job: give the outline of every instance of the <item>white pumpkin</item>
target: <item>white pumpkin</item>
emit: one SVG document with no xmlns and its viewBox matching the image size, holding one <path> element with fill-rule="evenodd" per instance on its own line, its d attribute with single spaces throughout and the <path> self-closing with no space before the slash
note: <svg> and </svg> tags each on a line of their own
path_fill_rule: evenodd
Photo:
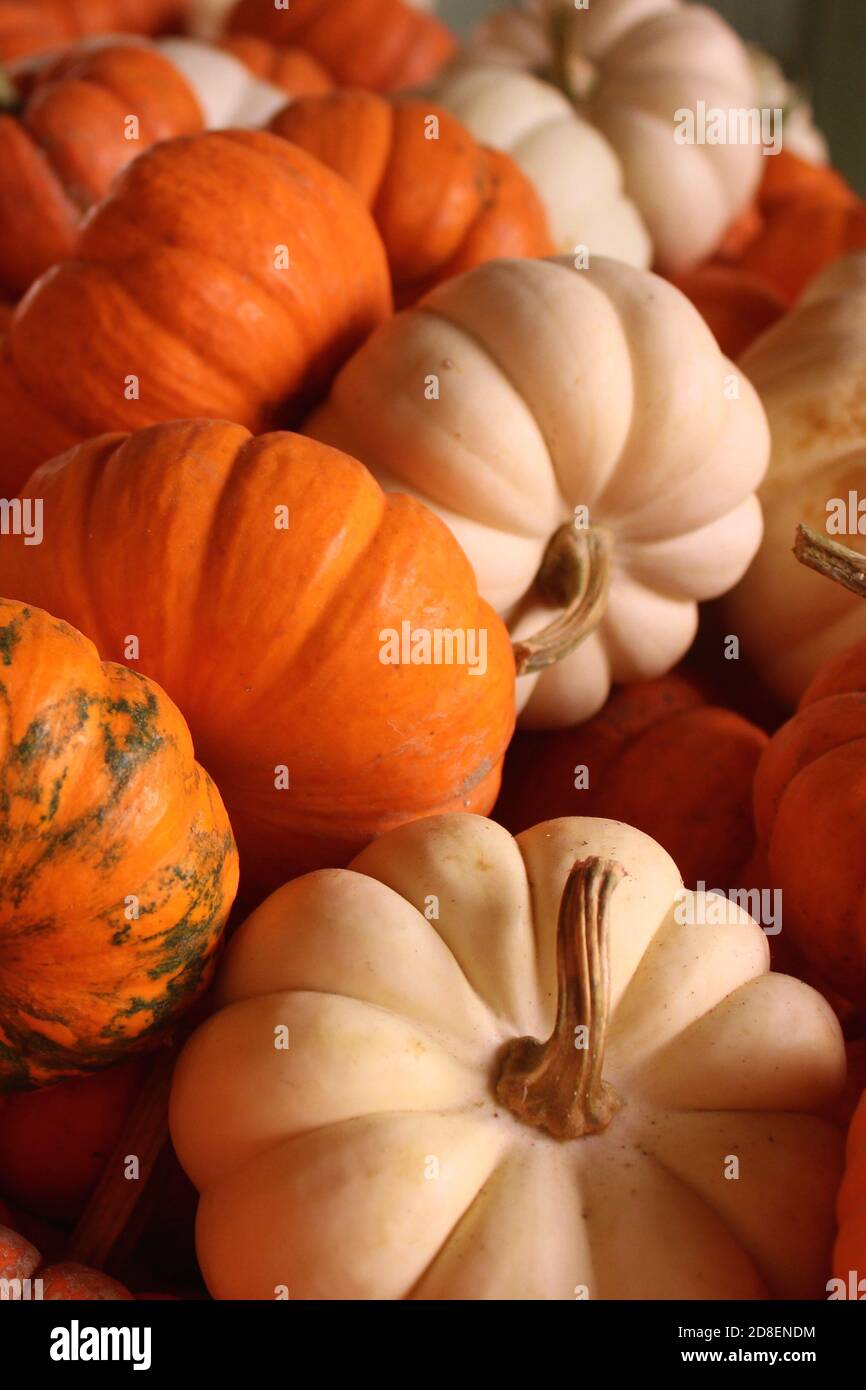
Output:
<svg viewBox="0 0 866 1390">
<path fill-rule="evenodd" d="M 811 1298 L 823 1295 L 843 1137 L 818 1115 L 839 1093 L 846 1069 L 839 1023 L 824 999 L 798 980 L 770 973 L 766 935 L 743 910 L 716 896 L 685 892 L 672 859 L 645 834 L 613 821 L 568 818 L 538 826 L 514 840 L 493 821 L 458 814 L 414 822 L 375 841 L 347 870 L 319 871 L 284 886 L 258 909 L 231 941 L 217 986 L 216 1012 L 187 1043 L 175 1073 L 170 1113 L 176 1153 L 201 1194 L 197 1225 L 198 1261 L 216 1298 L 494 1300 Z M 685 925 L 687 914 L 722 917 L 720 925 Z"/>
<path fill-rule="evenodd" d="M 606 139 L 587 122 L 581 119 L 561 91 L 527 73 L 507 72 L 493 66 L 463 67 L 446 74 L 428 89 L 432 98 L 454 114 L 482 144 L 507 152 L 535 185 L 545 205 L 556 250 L 571 254 L 580 246 L 646 269 L 653 258 L 649 235 L 633 203 L 624 194 L 620 163 Z"/>
<path fill-rule="evenodd" d="M 522 675 L 517 691 L 524 724 L 567 725 L 590 717 L 603 705 L 612 683 L 654 678 L 668 671 L 691 645 L 697 626 L 697 602 L 726 592 L 742 576 L 761 539 L 761 514 L 754 492 L 765 470 L 770 448 L 765 418 L 756 394 L 720 350 L 700 315 L 677 289 L 650 273 L 594 256 L 588 269 L 576 270 L 570 260 L 492 262 L 440 286 L 418 306 L 395 317 L 374 334 L 336 377 L 329 399 L 307 421 L 304 431 L 361 459 L 387 489 L 414 493 L 440 514 L 457 536 L 476 571 L 480 591 L 524 641 L 561 608 L 583 605 L 581 646 L 540 675 Z"/>
<path fill-rule="evenodd" d="M 157 47 L 185 77 L 195 93 L 204 114 L 206 129 L 221 129 L 238 126 L 256 128 L 266 125 L 277 112 L 285 106 L 288 99 L 284 90 L 255 76 L 233 55 L 210 44 L 186 37 L 170 37 L 155 41 Z"/>
<path fill-rule="evenodd" d="M 568 90 L 579 113 L 595 125 L 613 146 L 624 172 L 626 192 L 636 204 L 649 231 L 659 266 L 669 274 L 684 271 L 716 250 L 730 224 L 750 203 L 761 179 L 763 158 L 758 143 L 677 143 L 677 112 L 705 110 L 738 111 L 756 109 L 756 83 L 745 46 L 720 16 L 708 8 L 675 0 L 596 0 L 580 10 L 569 0 L 542 0 L 527 11 L 504 10 L 483 23 L 469 49 L 472 60 L 523 67 L 553 78 Z"/>
<path fill-rule="evenodd" d="M 858 500 L 866 497 L 866 252 L 833 264 L 810 285 L 797 307 L 757 340 L 739 363 L 759 392 L 771 426 L 773 445 L 770 467 L 760 492 L 767 525 L 763 543 L 744 580 L 724 602 L 725 621 L 768 685 L 786 702 L 794 705 L 824 659 L 866 636 L 866 606 L 862 598 L 797 565 L 790 556 L 796 527 L 801 522 L 866 555 L 866 513 L 858 515 Z"/>
</svg>

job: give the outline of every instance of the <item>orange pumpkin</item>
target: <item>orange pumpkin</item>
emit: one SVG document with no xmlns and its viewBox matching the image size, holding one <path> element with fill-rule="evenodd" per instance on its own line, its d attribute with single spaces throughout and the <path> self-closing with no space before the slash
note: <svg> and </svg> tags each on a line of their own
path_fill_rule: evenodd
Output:
<svg viewBox="0 0 866 1390">
<path fill-rule="evenodd" d="M 146 1059 L 136 1058 L 90 1076 L 78 1077 L 33 1091 L 17 1092 L 0 1099 L 0 1190 L 26 1210 L 36 1211 L 49 1220 L 67 1224 L 76 1220 L 100 1177 L 145 1079 Z"/>
<path fill-rule="evenodd" d="M 776 291 L 756 276 L 748 273 L 736 266 L 711 262 L 675 279 L 674 283 L 682 290 L 703 316 L 726 356 L 734 360 L 763 332 L 774 324 L 786 311 L 786 303 Z"/>
<path fill-rule="evenodd" d="M 194 94 L 178 70 L 154 48 L 129 44 L 67 54 L 43 73 L 18 119 L 0 114 L 0 292 L 18 298 L 47 267 L 72 254 L 82 214 L 106 194 L 117 172 L 157 141 L 202 130 L 203 118 Z M 129 113 L 133 113 L 139 125 L 130 139 Z"/>
<path fill-rule="evenodd" d="M 273 434 L 254 439 L 240 426 L 200 420 L 167 424 L 134 435 L 94 439 L 34 473 L 25 493 L 42 499 L 51 524 L 41 546 L 5 545 L 0 549 L 0 586 L 54 606 L 93 637 L 105 657 L 123 654 L 129 632 L 138 637 L 137 669 L 157 679 L 185 710 L 201 757 L 225 797 L 239 841 L 248 888 L 272 887 L 294 872 L 345 862 L 373 837 L 403 821 L 452 809 L 488 812 L 498 792 L 502 758 L 513 729 L 515 665 L 506 628 L 479 596 L 472 570 L 446 525 L 413 498 L 383 492 L 361 463 L 297 434 Z M 464 633 L 467 649 L 424 662 L 423 634 L 409 664 L 402 643 L 420 633 Z M 486 660 L 472 663 L 469 643 L 486 644 Z M 93 535 L 99 536 L 99 565 L 90 559 Z"/>
<path fill-rule="evenodd" d="M 813 164 L 787 150 L 782 150 L 779 155 L 767 158 L 758 198 L 759 207 L 765 213 L 773 212 L 783 204 L 801 203 L 806 201 L 825 205 L 852 206 L 858 202 L 857 196 L 840 173 L 830 166 Z"/>
<path fill-rule="evenodd" d="M 833 1278 L 841 1281 L 844 1293 L 837 1289 L 836 1296 L 866 1300 L 866 1091 L 864 1093 L 849 1129 L 846 1159 L 846 1169 L 837 1200 L 838 1234 L 834 1250 Z"/>
<path fill-rule="evenodd" d="M 339 85 L 361 87 L 376 91 L 390 91 L 422 84 L 437 74 L 457 51 L 457 40 L 441 22 L 399 0 L 293 0 L 289 8 L 276 8 L 272 0 L 239 0 L 228 18 L 228 32 L 255 35 L 279 44 L 302 47 L 325 66 Z"/>
<path fill-rule="evenodd" d="M 73 1262 L 64 1262 L 48 1265 L 43 1264 L 41 1254 L 26 1238 L 7 1226 L 0 1224 L 0 1280 L 21 1281 L 21 1287 L 12 1293 L 12 1298 L 41 1298 L 47 1301 L 129 1301 L 134 1297 L 124 1286 L 100 1272 Z M 33 1281 L 40 1281 L 41 1287 L 34 1285 Z M 25 1281 L 31 1281 L 29 1290 Z"/>
<path fill-rule="evenodd" d="M 860 642 L 826 661 L 804 693 L 796 715 L 776 733 L 762 757 L 755 779 L 755 817 L 759 840 L 765 851 L 773 881 L 783 892 L 786 933 L 819 978 L 852 1002 L 862 1016 L 866 1011 L 866 898 L 864 894 L 863 871 L 866 829 L 866 642 Z M 812 557 L 830 554 L 830 564 L 837 564 L 833 545 L 808 532 Z M 862 579 L 862 556 L 850 551 L 852 584 Z"/>
<path fill-rule="evenodd" d="M 848 205 L 835 201 L 825 202 L 800 199 L 782 203 L 768 214 L 761 234 L 748 246 L 738 264 L 742 269 L 764 281 L 777 292 L 788 306 L 793 305 L 810 281 L 825 267 L 854 251 L 866 250 L 866 202 L 860 201 Z"/>
<path fill-rule="evenodd" d="M 130 430 L 162 420 L 204 415 L 237 420 L 256 432 L 298 417 L 348 355 L 391 311 L 390 279 L 384 250 L 370 215 L 343 180 L 291 144 L 265 132 L 231 131 L 178 138 L 156 146 L 127 167 L 81 231 L 74 256 L 40 279 L 18 309 L 0 352 L 0 419 L 5 420 L 0 452 L 0 488 L 11 497 L 35 465 L 102 430 Z"/>
<path fill-rule="evenodd" d="M 617 690 L 597 717 L 580 727 L 556 732 L 518 732 L 507 757 L 502 792 L 494 816 L 514 834 L 538 822 L 571 815 L 587 815 L 626 822 L 647 833 L 670 853 L 688 887 L 702 880 L 707 888 L 738 886 L 738 871 L 752 850 L 751 789 L 755 769 L 768 739 L 764 732 L 731 710 L 708 705 L 694 682 L 678 672 L 661 679 Z"/>
<path fill-rule="evenodd" d="M 299 48 L 284 48 L 252 35 L 237 34 L 223 37 L 217 45 L 237 58 L 256 76 L 284 90 L 292 97 L 322 93 L 332 90 L 335 84 L 326 68 L 311 55 Z"/>
<path fill-rule="evenodd" d="M 237 887 L 237 855 L 225 811 L 216 788 L 195 761 L 189 732 L 179 712 L 156 685 L 125 667 L 100 663 L 92 642 L 44 611 L 0 599 L 0 657 L 2 676 L 2 719 L 0 725 L 0 1090 L 24 1089 L 92 1071 L 153 1045 L 207 985 L 219 940 Z"/>
<path fill-rule="evenodd" d="M 100 33 L 130 33 L 153 34 L 163 31 L 184 16 L 185 0 L 0 0 L 0 62 L 9 62 L 14 59 L 59 48 L 82 37 Z"/>
<path fill-rule="evenodd" d="M 430 102 L 404 98 L 390 99 L 357 89 L 303 98 L 288 105 L 272 121 L 269 129 L 300 146 L 343 176 L 371 209 L 388 254 L 398 307 L 412 303 L 438 282 L 497 257 L 546 256 L 555 252 L 543 203 L 525 175 L 508 155 L 481 147 L 455 117 Z"/>
</svg>

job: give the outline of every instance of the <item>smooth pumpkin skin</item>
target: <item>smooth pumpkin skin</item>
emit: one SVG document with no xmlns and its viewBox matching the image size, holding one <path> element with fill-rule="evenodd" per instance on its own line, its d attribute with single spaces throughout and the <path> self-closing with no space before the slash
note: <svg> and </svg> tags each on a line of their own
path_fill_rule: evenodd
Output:
<svg viewBox="0 0 866 1390">
<path fill-rule="evenodd" d="M 239 928 L 228 948 L 215 992 L 215 1013 L 188 1040 L 174 1074 L 170 1122 L 175 1149 L 201 1194 L 196 1233 L 201 1270 L 215 1298 L 272 1299 L 279 1284 L 295 1299 L 573 1300 L 584 1284 L 590 1299 L 819 1297 L 826 1281 L 843 1144 L 841 1131 L 818 1116 L 842 1089 L 846 1059 L 839 1025 L 825 1001 L 799 981 L 769 973 L 767 938 L 744 912 L 709 930 L 678 923 L 673 909 L 682 881 L 666 852 L 633 827 L 584 817 L 546 822 L 517 837 L 476 816 L 445 816 L 414 822 L 376 841 L 345 870 L 310 874 L 282 887 Z M 562 1141 L 522 1123 L 496 1098 L 493 1087 L 504 1046 L 519 1036 L 547 1039 L 556 1014 L 556 925 L 563 884 L 577 859 L 611 859 L 626 869 L 610 905 L 610 1021 L 602 1071 L 624 1102 L 603 1133 Z M 740 1155 L 740 1180 L 724 1179 L 725 1155 Z M 289 1028 L 290 1047 L 274 1046 L 278 1026 Z"/>
<path fill-rule="evenodd" d="M 540 598 L 534 583 L 552 538 L 587 514 L 588 525 L 611 536 L 612 576 L 600 621 L 579 646 L 557 664 L 518 681 L 518 707 L 526 725 L 567 728 L 598 713 L 613 686 L 662 676 L 686 654 L 698 626 L 697 603 L 725 592 L 743 575 L 760 542 L 762 522 L 754 491 L 765 471 L 770 445 L 764 412 L 751 385 L 721 353 L 709 329 L 683 294 L 661 278 L 608 257 L 592 256 L 588 268 L 578 269 L 573 258 L 494 260 L 439 285 L 426 298 L 382 325 L 336 375 L 327 400 L 304 422 L 305 432 L 360 459 L 388 487 L 412 491 L 444 517 L 473 564 L 483 596 L 508 619 L 518 640 L 538 630 L 557 614 L 557 604 Z M 431 402 L 424 389 L 431 372 L 440 380 L 440 398 Z"/>
<path fill-rule="evenodd" d="M 186 712 L 200 758 L 221 787 L 241 849 L 246 883 L 271 887 L 289 873 L 345 861 L 374 836 L 407 819 L 445 809 L 490 809 L 498 791 L 502 760 L 514 723 L 514 659 L 505 626 L 479 597 L 471 568 L 445 525 L 413 498 L 385 493 L 357 461 L 295 434 L 269 434 L 253 440 L 245 429 L 222 421 L 168 423 L 127 437 L 99 437 L 33 474 L 26 494 L 42 498 L 51 525 L 41 546 L 0 547 L 0 585 L 53 605 L 90 635 L 105 657 L 120 655 L 130 631 L 140 638 L 138 669 L 157 679 Z M 400 628 L 405 620 L 414 627 L 487 630 L 487 674 L 472 677 L 466 665 L 388 665 L 379 660 L 381 631 Z M 277 507 L 289 507 L 289 529 L 275 528 Z M 290 789 L 275 788 L 276 770 L 288 767 Z M 98 566 L 94 567 L 90 536 L 100 535 Z"/>
<path fill-rule="evenodd" d="M 463 125 L 440 106 L 424 100 L 386 98 L 356 88 L 293 101 L 273 119 L 269 129 L 307 150 L 350 182 L 373 214 L 388 256 L 398 307 L 415 301 L 440 281 L 500 256 L 542 257 L 555 251 L 543 205 L 528 179 L 507 155 L 481 147 Z M 431 116 L 438 121 L 438 139 L 426 138 Z"/>
<path fill-rule="evenodd" d="M 81 231 L 73 260 L 62 262 L 40 279 L 19 307 L 0 356 L 0 416 L 7 424 L 0 447 L 0 483 L 10 497 L 37 464 L 100 431 L 136 429 L 163 420 L 207 415 L 236 420 L 257 432 L 288 420 L 319 393 L 336 368 L 391 311 L 390 279 L 384 249 L 371 217 L 344 181 L 295 146 L 266 132 L 230 131 L 179 138 L 156 146 L 127 167 Z M 138 377 L 138 399 L 128 399 L 127 377 Z M 278 247 L 288 248 L 288 266 L 282 269 Z"/>
<path fill-rule="evenodd" d="M 249 33 L 223 36 L 218 42 L 218 47 L 238 58 L 256 76 L 281 88 L 294 97 L 331 91 L 335 85 L 332 77 L 323 64 L 302 49 L 281 47 Z"/>
<path fill-rule="evenodd" d="M 757 276 L 744 271 L 738 266 L 710 262 L 674 279 L 673 283 L 691 300 L 710 328 L 724 354 L 735 360 L 765 331 L 778 321 L 786 311 L 786 302 L 779 293 Z"/>
<path fill-rule="evenodd" d="M 759 107 L 757 83 L 744 43 L 722 17 L 709 7 L 675 0 L 607 0 L 577 9 L 573 5 L 542 4 L 528 9 L 512 5 L 497 9 L 479 26 L 469 48 L 474 61 L 510 67 L 515 65 L 568 85 L 575 109 L 610 142 L 623 168 L 626 193 L 635 203 L 648 230 L 655 252 L 654 265 L 665 274 L 680 274 L 714 254 L 732 221 L 751 204 L 760 182 L 764 160 L 757 144 L 678 143 L 674 113 L 682 109 L 694 111 L 699 98 L 710 109 L 753 109 Z"/>
<path fill-rule="evenodd" d="M 323 64 L 340 86 L 357 86 L 376 91 L 391 91 L 414 86 L 432 78 L 457 51 L 457 39 L 441 22 L 398 0 L 292 0 L 291 7 L 276 9 L 271 0 L 240 0 L 228 17 L 226 28 L 229 33 L 252 34 L 278 44 L 301 47 Z"/>
<path fill-rule="evenodd" d="M 554 732 L 519 731 L 506 756 L 503 786 L 493 817 L 515 834 L 541 821 L 578 813 L 623 821 L 648 834 L 670 854 L 690 889 L 701 879 L 707 889 L 729 889 L 739 884 L 738 872 L 753 849 L 752 783 L 756 766 L 769 739 L 764 732 L 733 711 L 706 703 L 694 682 L 676 672 L 664 678 L 614 691 L 603 711 L 582 727 Z M 575 789 L 575 768 L 588 768 L 589 787 Z"/>
<path fill-rule="evenodd" d="M 0 63 L 61 47 L 82 37 L 102 33 L 158 33 L 182 17 L 185 7 L 183 0 L 0 0 Z"/>
<path fill-rule="evenodd" d="M 766 853 L 773 881 L 783 890 L 785 930 L 815 972 L 862 1012 L 866 1009 L 866 897 L 863 866 L 866 841 L 866 642 L 861 642 L 825 664 L 803 696 L 797 714 L 775 734 L 764 753 L 755 778 L 754 796 L 756 828 Z"/>
<path fill-rule="evenodd" d="M 76 1077 L 34 1090 L 0 1095 L 0 1190 L 21 1207 L 56 1222 L 71 1224 L 77 1219 L 103 1171 L 141 1089 L 149 1063 L 147 1058 L 134 1058 L 88 1076 Z"/>
<path fill-rule="evenodd" d="M 137 672 L 100 660 L 91 641 L 38 608 L 4 599 L 0 603 L 0 822 L 0 1090 L 26 1089 L 96 1070 L 153 1045 L 179 1018 L 209 982 L 219 941 L 238 884 L 237 854 L 225 810 L 216 787 L 195 760 L 187 725 L 164 692 Z M 138 899 L 139 917 L 128 917 L 130 894 Z"/>
<path fill-rule="evenodd" d="M 85 212 L 107 193 L 116 174 L 151 145 L 174 136 L 201 132 L 204 120 L 196 98 L 181 74 L 152 46 L 115 45 L 91 51 L 69 53 L 42 73 L 19 118 L 0 115 L 0 292 L 18 298 L 47 267 L 72 255 L 80 222 Z M 139 118 L 139 139 L 126 139 L 125 124 L 129 113 Z"/>
<path fill-rule="evenodd" d="M 846 1169 L 837 1200 L 837 1215 L 839 1230 L 834 1250 L 833 1276 L 843 1280 L 848 1288 L 850 1271 L 856 1273 L 858 1281 L 866 1281 L 866 1091 L 864 1093 L 849 1129 L 846 1158 Z M 858 1296 L 861 1301 L 866 1297 L 866 1282 L 860 1285 Z"/>
</svg>

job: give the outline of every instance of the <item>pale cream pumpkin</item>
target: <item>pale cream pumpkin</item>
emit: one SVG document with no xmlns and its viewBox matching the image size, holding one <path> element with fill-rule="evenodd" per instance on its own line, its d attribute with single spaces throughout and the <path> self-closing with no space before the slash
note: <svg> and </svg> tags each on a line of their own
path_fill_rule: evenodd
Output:
<svg viewBox="0 0 866 1390">
<path fill-rule="evenodd" d="M 597 129 L 577 115 L 568 99 L 558 90 L 528 73 L 508 72 L 496 66 L 464 66 L 440 77 L 429 90 L 432 98 L 456 116 L 480 142 L 508 153 L 534 184 L 545 205 L 555 245 L 563 253 L 574 253 L 579 246 L 645 268 L 652 262 L 652 246 L 639 212 L 624 192 L 622 170 L 613 149 Z"/>
<path fill-rule="evenodd" d="M 280 88 L 255 76 L 232 54 L 194 38 L 172 37 L 156 40 L 156 46 L 182 73 L 195 93 L 204 114 L 206 129 L 222 129 L 234 126 L 256 128 L 265 126 L 286 103 L 286 93 Z"/>
<path fill-rule="evenodd" d="M 724 602 L 725 621 L 767 683 L 786 703 L 795 704 L 823 660 L 866 636 L 866 608 L 861 597 L 792 562 L 791 549 L 797 524 L 802 522 L 859 552 L 866 553 L 866 252 L 833 264 L 812 283 L 796 308 L 754 343 L 739 365 L 760 393 L 771 427 L 773 447 L 770 467 L 760 492 L 765 514 L 765 538 L 745 578 Z"/>
<path fill-rule="evenodd" d="M 359 458 L 387 489 L 416 493 L 448 522 L 474 566 L 482 595 L 505 616 L 518 640 L 538 631 L 557 609 L 582 604 L 583 642 L 543 674 L 520 677 L 517 696 L 527 724 L 563 726 L 591 717 L 603 704 L 612 684 L 655 678 L 667 672 L 689 648 L 697 627 L 697 601 L 721 595 L 741 577 L 759 544 L 762 518 L 754 492 L 766 467 L 770 447 L 765 419 L 756 393 L 721 352 L 700 315 L 678 290 L 655 276 L 610 259 L 594 257 L 585 271 L 566 259 L 493 262 L 436 288 L 418 307 L 397 316 L 373 334 L 337 377 L 328 400 L 308 421 L 304 431 Z"/>
<path fill-rule="evenodd" d="M 677 112 L 696 111 L 701 101 L 707 113 L 756 108 L 756 82 L 744 44 L 719 15 L 705 6 L 673 0 L 596 0 L 579 9 L 569 0 L 537 0 L 524 11 L 506 8 L 483 23 L 470 46 L 470 56 L 475 60 L 522 67 L 552 78 L 569 92 L 578 111 L 598 128 L 615 149 L 624 170 L 626 191 L 639 208 L 650 234 L 659 266 L 670 273 L 682 272 L 716 250 L 731 222 L 750 204 L 761 178 L 763 157 L 757 143 L 676 143 Z"/>
<path fill-rule="evenodd" d="M 377 840 L 346 869 L 313 873 L 282 887 L 247 920 L 230 944 L 217 987 L 216 1012 L 188 1042 L 176 1069 L 171 1104 L 171 1132 L 180 1160 L 201 1194 L 197 1225 L 198 1259 L 216 1298 L 522 1300 L 819 1297 L 826 1279 L 843 1142 L 841 1133 L 818 1115 L 844 1083 L 845 1055 L 839 1024 L 823 998 L 798 980 L 770 973 L 767 939 L 748 914 L 716 896 L 686 894 L 672 859 L 646 835 L 617 822 L 576 818 L 547 822 L 514 839 L 496 823 L 464 814 L 413 822 Z M 717 926 L 684 925 L 679 918 L 714 906 L 724 920 Z"/>
</svg>

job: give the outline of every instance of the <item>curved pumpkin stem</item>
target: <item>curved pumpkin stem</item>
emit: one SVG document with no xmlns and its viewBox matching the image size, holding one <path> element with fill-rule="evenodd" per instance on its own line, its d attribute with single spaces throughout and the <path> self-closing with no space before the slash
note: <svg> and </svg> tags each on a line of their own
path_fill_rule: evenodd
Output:
<svg viewBox="0 0 866 1390">
<path fill-rule="evenodd" d="M 794 547 L 794 555 L 800 563 L 839 584 L 858 596 L 866 598 L 866 556 L 837 542 L 801 523 L 797 529 Z"/>
<path fill-rule="evenodd" d="M 546 602 L 564 609 L 554 621 L 531 638 L 515 641 L 513 646 L 517 675 L 534 674 L 564 659 L 597 627 L 605 611 L 612 567 L 613 541 L 611 533 L 601 528 L 578 528 L 567 522 L 551 537 L 535 582 L 536 593 Z"/>
<path fill-rule="evenodd" d="M 168 1102 L 177 1049 L 173 1047 L 157 1059 L 145 1082 L 129 1120 L 71 1236 L 67 1258 L 101 1270 L 116 1265 L 122 1257 L 118 1249 L 124 1236 L 136 1237 L 129 1229 L 147 1188 L 157 1162 L 168 1141 Z M 127 1178 L 126 1167 L 129 1157 L 137 1158 L 137 1176 Z"/>
<path fill-rule="evenodd" d="M 617 863 L 594 857 L 576 862 L 568 877 L 561 900 L 557 932 L 558 1006 L 552 1037 L 543 1043 L 527 1036 L 508 1045 L 496 1085 L 496 1097 L 523 1123 L 544 1129 L 556 1139 L 569 1140 L 604 1131 L 623 1102 L 602 1075 L 609 1016 L 609 908 L 611 895 L 625 872 Z"/>
</svg>

